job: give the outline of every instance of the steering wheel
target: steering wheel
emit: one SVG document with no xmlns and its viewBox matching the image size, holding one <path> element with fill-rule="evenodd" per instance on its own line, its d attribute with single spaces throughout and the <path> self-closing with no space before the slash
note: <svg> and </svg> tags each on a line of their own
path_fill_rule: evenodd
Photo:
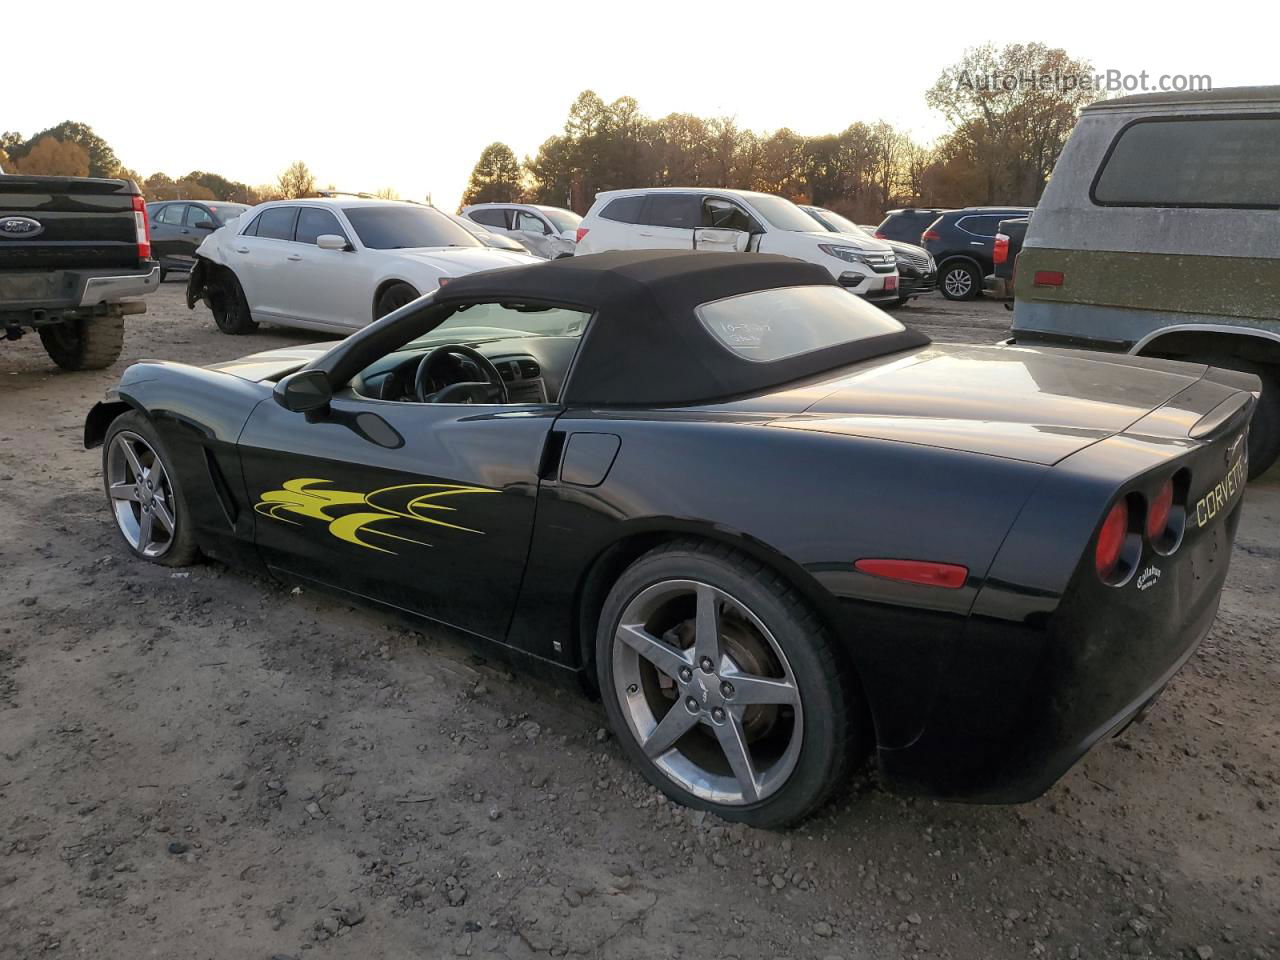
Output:
<svg viewBox="0 0 1280 960">
<path fill-rule="evenodd" d="M 444 344 L 433 349 L 422 357 L 416 370 L 414 383 L 415 395 L 420 403 L 508 403 L 507 387 L 498 370 L 489 359 L 475 349 L 459 344 Z M 468 381 L 453 383 L 434 393 L 429 392 L 430 373 L 434 365 L 447 354 L 464 357 L 477 364 L 487 381 Z"/>
</svg>

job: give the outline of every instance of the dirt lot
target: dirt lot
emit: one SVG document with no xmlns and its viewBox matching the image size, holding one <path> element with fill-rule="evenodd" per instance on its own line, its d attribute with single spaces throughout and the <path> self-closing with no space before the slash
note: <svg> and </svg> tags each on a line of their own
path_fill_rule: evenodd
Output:
<svg viewBox="0 0 1280 960">
<path fill-rule="evenodd" d="M 100 374 L 57 373 L 31 337 L 0 351 L 0 823 L 0 957 L 194 958 L 528 956 L 735 958 L 1078 957 L 1280 958 L 1280 594 L 1280 480 L 1252 485 L 1221 616 L 1213 633 L 1144 723 L 1100 747 L 1038 802 L 1010 809 L 904 801 L 885 794 L 867 772 L 848 796 L 801 829 L 781 835 L 741 829 L 669 805 L 628 769 L 592 702 L 504 669 L 448 635 L 424 635 L 313 593 L 296 593 L 212 564 L 178 572 L 129 560 L 102 506 L 98 453 L 80 448 L 82 415 L 131 359 L 154 356 L 203 363 L 311 339 L 272 329 L 244 339 L 219 335 L 204 309 L 188 314 L 171 282 L 130 325 L 125 361 Z M 927 301 L 901 313 L 937 338 L 992 341 L 1003 336 L 1008 314 L 996 304 Z"/>
</svg>

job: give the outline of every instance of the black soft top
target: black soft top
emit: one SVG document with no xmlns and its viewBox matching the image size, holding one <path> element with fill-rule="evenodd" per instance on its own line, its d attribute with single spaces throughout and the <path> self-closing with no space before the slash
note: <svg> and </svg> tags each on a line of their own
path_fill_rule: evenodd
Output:
<svg viewBox="0 0 1280 960">
<path fill-rule="evenodd" d="M 795 286 L 836 285 L 830 273 L 820 266 L 776 255 L 681 251 L 625 251 L 566 258 L 542 264 L 479 272 L 454 279 L 434 295 L 435 303 L 452 304 L 460 301 L 501 300 L 577 308 L 594 314 L 562 394 L 562 402 L 573 404 L 671 405 L 696 403 L 754 393 L 865 359 L 929 344 L 929 337 L 912 329 L 868 338 L 772 362 L 750 361 L 727 348 L 703 325 L 693 311 L 702 304 L 753 291 Z"/>
</svg>

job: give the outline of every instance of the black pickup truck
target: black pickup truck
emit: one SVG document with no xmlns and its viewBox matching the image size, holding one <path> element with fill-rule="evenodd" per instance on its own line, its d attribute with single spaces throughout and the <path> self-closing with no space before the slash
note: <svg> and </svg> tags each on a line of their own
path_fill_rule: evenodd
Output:
<svg viewBox="0 0 1280 960">
<path fill-rule="evenodd" d="M 101 369 L 117 360 L 123 345 L 125 315 L 145 313 L 145 302 L 136 299 L 159 287 L 159 265 L 152 257 L 145 205 L 136 184 L 129 180 L 13 175 L 0 175 L 0 322 L 6 340 L 17 340 L 29 330 L 37 331 L 48 354 L 58 366 L 70 370 Z"/>
<path fill-rule="evenodd" d="M 990 295 L 1003 300 L 1012 300 L 1017 256 L 1021 251 L 1030 221 L 1028 217 L 1000 220 L 995 238 L 993 253 L 993 273 L 984 278 L 984 290 Z"/>
</svg>

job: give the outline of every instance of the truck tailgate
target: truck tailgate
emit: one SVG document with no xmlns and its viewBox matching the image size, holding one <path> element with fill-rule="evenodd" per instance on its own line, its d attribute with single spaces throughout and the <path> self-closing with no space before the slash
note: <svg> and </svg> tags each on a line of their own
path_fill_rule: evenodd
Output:
<svg viewBox="0 0 1280 960">
<path fill-rule="evenodd" d="M 130 182 L 121 180 L 55 177 L 6 176 L 0 179 L 0 270 L 48 270 L 72 267 L 80 270 L 99 268 L 138 268 L 139 262 L 133 203 L 137 191 Z"/>
</svg>

